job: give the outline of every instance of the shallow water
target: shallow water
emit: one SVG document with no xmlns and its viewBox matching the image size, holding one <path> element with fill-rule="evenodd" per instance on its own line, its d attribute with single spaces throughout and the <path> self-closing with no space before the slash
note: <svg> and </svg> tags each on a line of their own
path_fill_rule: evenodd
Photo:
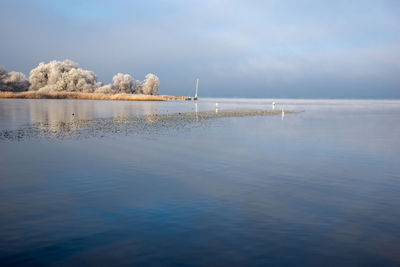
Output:
<svg viewBox="0 0 400 267">
<path fill-rule="evenodd" d="M 149 102 L 1 99 L 0 104 L 0 131 L 16 131 L 41 124 L 51 134 L 0 140 L 0 265 L 193 265 L 286 266 L 290 265 L 319 266 L 323 264 L 339 266 L 387 266 L 400 264 L 400 141 L 400 101 L 328 100 L 305 100 L 275 99 L 277 110 L 305 111 L 297 114 L 262 116 L 216 118 L 203 123 L 185 123 L 183 127 L 165 127 L 161 124 L 143 129 L 90 134 L 74 134 L 81 128 L 66 132 L 59 125 L 73 125 L 74 121 L 92 121 L 105 120 L 110 125 L 121 123 L 121 118 L 143 117 L 148 125 L 154 125 L 155 115 L 215 111 L 215 102 L 219 103 L 218 111 L 244 109 L 272 109 L 271 99 L 203 99 L 196 104 L 192 102 Z"/>
</svg>

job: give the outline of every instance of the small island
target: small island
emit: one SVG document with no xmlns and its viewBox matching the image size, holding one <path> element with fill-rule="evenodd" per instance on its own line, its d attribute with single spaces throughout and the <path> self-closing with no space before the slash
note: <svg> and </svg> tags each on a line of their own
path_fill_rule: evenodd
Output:
<svg viewBox="0 0 400 267">
<path fill-rule="evenodd" d="M 0 67 L 0 98 L 52 99 L 76 99 L 99 100 L 117 100 L 140 101 L 190 100 L 194 98 L 185 96 L 161 95 L 158 93 L 159 79 L 156 75 L 150 73 L 146 75 L 145 80 L 134 80 L 130 74 L 119 73 L 114 76 L 112 84 L 104 84 L 97 81 L 97 77 L 94 72 L 79 68 L 77 63 L 67 59 L 64 61 L 52 61 L 46 64 L 42 62 L 35 68 L 31 70 L 28 79 L 22 72 L 7 72 L 4 67 Z"/>
</svg>

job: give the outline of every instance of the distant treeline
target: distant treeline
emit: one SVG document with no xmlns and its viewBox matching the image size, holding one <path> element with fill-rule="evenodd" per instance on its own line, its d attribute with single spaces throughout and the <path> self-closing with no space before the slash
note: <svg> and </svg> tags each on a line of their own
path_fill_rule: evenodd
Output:
<svg viewBox="0 0 400 267">
<path fill-rule="evenodd" d="M 63 61 L 52 61 L 46 64 L 42 62 L 35 68 L 31 70 L 28 79 L 23 73 L 17 72 L 7 72 L 4 67 L 0 67 L 0 91 L 18 92 L 29 91 L 34 91 L 46 93 L 57 92 L 73 92 L 92 93 L 115 94 L 139 94 L 154 95 L 158 94 L 159 79 L 155 74 L 148 73 L 144 81 L 134 80 L 131 75 L 119 73 L 113 77 L 113 83 L 105 85 L 97 81 L 97 77 L 92 71 L 84 70 L 78 67 L 78 64 L 70 60 Z"/>
</svg>

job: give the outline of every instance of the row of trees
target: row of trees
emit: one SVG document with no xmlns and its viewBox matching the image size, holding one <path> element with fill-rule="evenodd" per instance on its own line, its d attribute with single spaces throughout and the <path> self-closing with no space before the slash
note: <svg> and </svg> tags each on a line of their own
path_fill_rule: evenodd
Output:
<svg viewBox="0 0 400 267">
<path fill-rule="evenodd" d="M 119 93 L 136 94 L 142 94 L 153 95 L 158 94 L 159 79 L 155 74 L 148 73 L 144 81 L 134 80 L 131 75 L 119 73 L 113 77 L 113 83 L 104 85 L 97 81 L 97 77 L 92 71 L 84 70 L 78 67 L 78 64 L 70 60 L 64 61 L 52 61 L 47 64 L 42 62 L 35 68 L 30 71 L 29 80 L 23 73 L 17 72 L 7 72 L 4 68 L 0 68 L 0 91 L 9 91 L 18 92 L 32 90 L 30 91 L 49 92 L 78 92 L 115 94 Z"/>
<path fill-rule="evenodd" d="M 28 80 L 24 74 L 19 72 L 8 72 L 2 67 L 0 67 L 0 91 L 6 91 L 19 92 L 28 90 L 29 86 L 29 82 Z"/>
</svg>

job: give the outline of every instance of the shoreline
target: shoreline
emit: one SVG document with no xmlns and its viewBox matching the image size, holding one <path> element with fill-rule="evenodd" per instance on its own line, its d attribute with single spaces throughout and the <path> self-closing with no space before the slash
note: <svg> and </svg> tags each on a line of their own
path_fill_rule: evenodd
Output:
<svg viewBox="0 0 400 267">
<path fill-rule="evenodd" d="M 0 98 L 5 99 L 63 99 L 71 99 L 94 100 L 114 100 L 137 101 L 156 101 L 179 100 L 190 100 L 193 98 L 185 96 L 165 95 L 153 95 L 131 94 L 111 94 L 93 93 L 71 92 L 53 92 L 45 93 L 34 91 L 25 91 L 23 92 L 0 92 Z"/>
</svg>

